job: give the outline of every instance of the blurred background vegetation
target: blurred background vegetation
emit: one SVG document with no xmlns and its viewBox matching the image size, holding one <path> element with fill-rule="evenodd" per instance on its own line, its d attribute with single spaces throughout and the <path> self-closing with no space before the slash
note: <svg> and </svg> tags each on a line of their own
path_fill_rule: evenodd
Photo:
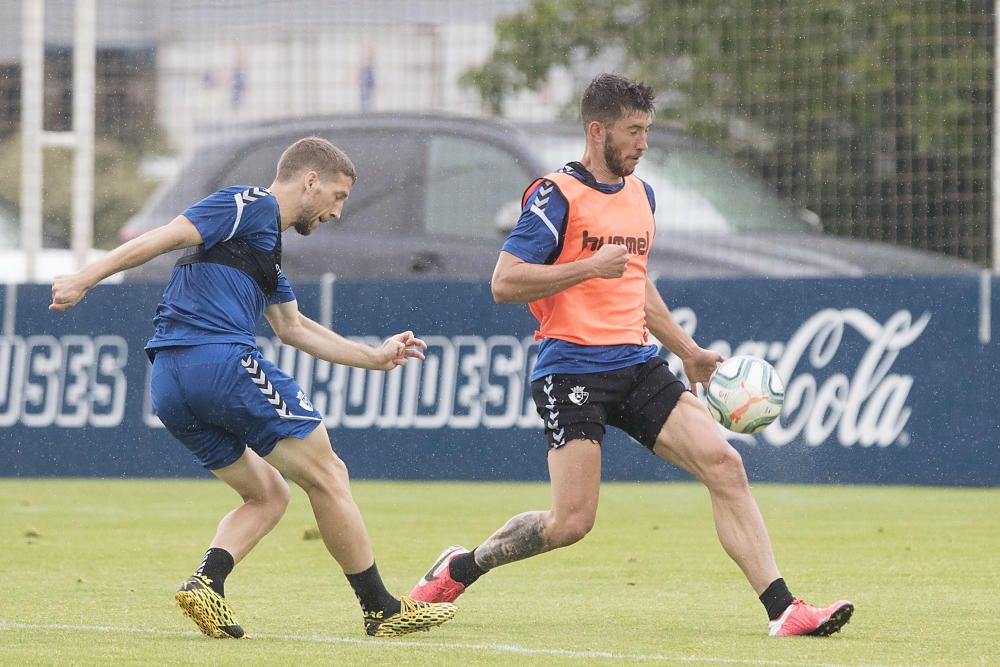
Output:
<svg viewBox="0 0 1000 667">
<path fill-rule="evenodd" d="M 659 119 L 678 122 L 758 172 L 781 192 L 819 214 L 827 231 L 943 252 L 982 262 L 989 260 L 991 127 L 993 76 L 993 1 L 930 1 L 815 0 L 808 2 L 733 0 L 532 0 L 529 7 L 496 23 L 497 43 L 487 62 L 466 72 L 463 81 L 479 90 L 490 113 L 504 114 L 506 101 L 521 90 L 543 88 L 557 70 L 571 71 L 594 61 L 648 83 L 659 92 Z M 577 115 L 575 105 L 563 111 L 568 118 Z"/>
<path fill-rule="evenodd" d="M 119 244 L 118 231 L 131 215 L 138 211 L 157 185 L 155 181 L 143 175 L 141 167 L 143 155 L 149 151 L 149 141 L 141 143 L 106 137 L 95 142 L 95 172 L 94 211 L 94 239 L 96 248 L 111 248 Z M 46 176 L 43 185 L 43 225 L 46 231 L 46 245 L 68 247 L 70 236 L 69 224 L 72 208 L 72 180 L 73 156 L 70 150 L 47 149 L 44 156 Z M 20 134 L 14 134 L 0 141 L 0 173 L 18 174 L 21 157 Z M 20 182 L 18 178 L 0 179 L 0 197 L 12 202 L 20 202 Z"/>
</svg>

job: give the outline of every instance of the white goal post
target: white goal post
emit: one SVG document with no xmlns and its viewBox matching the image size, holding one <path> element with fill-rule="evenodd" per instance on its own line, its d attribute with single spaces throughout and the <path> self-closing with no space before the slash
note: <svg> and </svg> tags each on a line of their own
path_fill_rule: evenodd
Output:
<svg viewBox="0 0 1000 667">
<path fill-rule="evenodd" d="M 42 247 L 42 214 L 43 150 L 48 147 L 68 148 L 74 151 L 72 185 L 72 246 L 78 269 L 85 263 L 93 243 L 96 32 L 96 0 L 75 0 L 73 64 L 73 107 L 72 130 L 63 132 L 45 131 L 44 126 L 44 108 L 45 0 L 23 0 L 22 37 L 21 127 L 22 141 L 21 190 L 20 214 L 21 222 L 21 244 L 26 254 L 26 281 L 35 282 L 37 256 Z"/>
</svg>

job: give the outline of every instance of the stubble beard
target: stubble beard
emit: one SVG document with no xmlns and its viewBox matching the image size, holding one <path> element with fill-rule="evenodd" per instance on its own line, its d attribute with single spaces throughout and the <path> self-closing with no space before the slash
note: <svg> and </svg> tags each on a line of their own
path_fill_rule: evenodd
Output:
<svg viewBox="0 0 1000 667">
<path fill-rule="evenodd" d="M 312 220 L 308 220 L 301 218 L 293 224 L 294 229 L 301 235 L 306 236 L 311 235 L 312 231 Z"/>
<path fill-rule="evenodd" d="M 634 171 L 634 167 L 627 166 L 622 152 L 616 149 L 610 140 L 610 135 L 606 137 L 604 144 L 604 157 L 607 168 L 615 176 L 621 178 L 631 175 Z"/>
</svg>

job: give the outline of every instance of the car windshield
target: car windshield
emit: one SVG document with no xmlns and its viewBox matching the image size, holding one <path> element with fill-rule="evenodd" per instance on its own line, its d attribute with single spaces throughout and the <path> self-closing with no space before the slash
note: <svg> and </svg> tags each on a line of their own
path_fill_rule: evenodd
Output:
<svg viewBox="0 0 1000 667">
<path fill-rule="evenodd" d="M 807 213 L 785 201 L 764 183 L 738 166 L 715 154 L 693 146 L 670 146 L 651 144 L 635 173 L 653 188 L 656 201 L 656 221 L 659 229 L 721 233 L 767 231 L 801 232 L 813 229 L 802 214 Z M 581 158 L 581 138 L 541 133 L 531 137 L 546 165 L 558 166 Z"/>
</svg>

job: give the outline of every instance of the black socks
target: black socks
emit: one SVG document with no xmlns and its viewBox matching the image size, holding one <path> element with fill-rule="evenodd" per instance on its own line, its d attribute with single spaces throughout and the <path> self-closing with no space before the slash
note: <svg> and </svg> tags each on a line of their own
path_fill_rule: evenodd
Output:
<svg viewBox="0 0 1000 667">
<path fill-rule="evenodd" d="M 775 620 L 793 603 L 793 597 L 787 587 L 783 578 L 778 578 L 772 582 L 764 592 L 758 597 L 765 607 L 770 621 Z"/>
<path fill-rule="evenodd" d="M 386 618 L 400 612 L 401 606 L 400 601 L 392 596 L 386 589 L 378 571 L 377 566 L 373 561 L 372 566 L 365 571 L 355 574 L 345 574 L 366 616 L 382 611 L 382 618 Z"/>
<path fill-rule="evenodd" d="M 487 572 L 476 563 L 474 555 L 474 551 L 454 557 L 449 565 L 450 576 L 456 581 L 463 584 L 467 587 L 476 581 L 481 576 Z"/>
<path fill-rule="evenodd" d="M 234 567 L 234 560 L 231 554 L 226 550 L 215 547 L 208 549 L 195 574 L 202 575 L 208 579 L 210 587 L 220 596 L 224 598 L 224 581 Z"/>
</svg>

